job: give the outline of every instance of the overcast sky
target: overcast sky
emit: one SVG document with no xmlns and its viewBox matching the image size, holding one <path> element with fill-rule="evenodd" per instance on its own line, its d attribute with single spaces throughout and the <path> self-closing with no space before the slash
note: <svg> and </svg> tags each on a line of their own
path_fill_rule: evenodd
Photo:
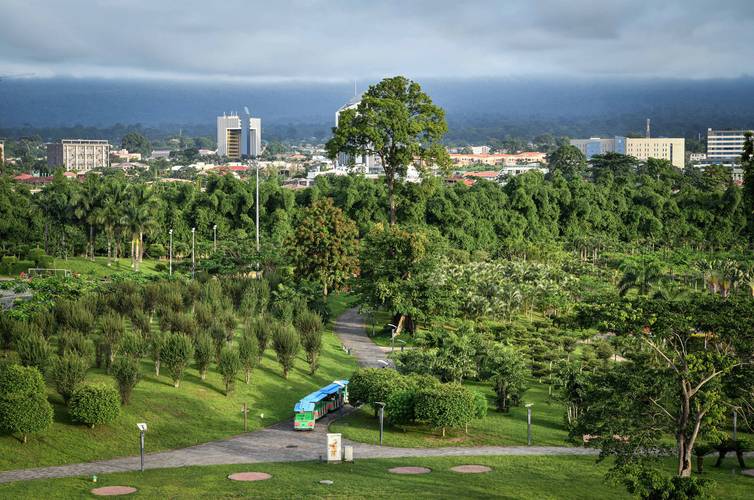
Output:
<svg viewBox="0 0 754 500">
<path fill-rule="evenodd" d="M 373 79 L 399 73 L 416 78 L 511 77 L 563 75 L 581 77 L 661 77 L 686 78 L 733 77 L 751 73 L 754 51 L 754 0 L 450 0 L 262 0 L 0 0 L 0 74 L 188 79 L 236 79 L 253 81 Z"/>
</svg>

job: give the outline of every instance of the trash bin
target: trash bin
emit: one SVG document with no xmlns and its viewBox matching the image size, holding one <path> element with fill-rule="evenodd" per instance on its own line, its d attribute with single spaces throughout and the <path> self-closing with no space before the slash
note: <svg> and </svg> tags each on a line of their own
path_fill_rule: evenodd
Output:
<svg viewBox="0 0 754 500">
<path fill-rule="evenodd" d="M 353 446 L 345 446 L 344 449 L 344 460 L 347 462 L 353 462 Z"/>
</svg>

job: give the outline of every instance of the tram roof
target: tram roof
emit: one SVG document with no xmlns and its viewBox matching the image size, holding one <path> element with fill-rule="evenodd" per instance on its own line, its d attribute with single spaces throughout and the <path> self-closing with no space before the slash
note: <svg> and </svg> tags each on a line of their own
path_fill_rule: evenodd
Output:
<svg viewBox="0 0 754 500">
<path fill-rule="evenodd" d="M 306 396 L 296 403 L 294 410 L 296 412 L 309 411 L 313 411 L 315 404 L 330 395 L 336 393 L 348 384 L 348 380 L 338 380 Z"/>
</svg>

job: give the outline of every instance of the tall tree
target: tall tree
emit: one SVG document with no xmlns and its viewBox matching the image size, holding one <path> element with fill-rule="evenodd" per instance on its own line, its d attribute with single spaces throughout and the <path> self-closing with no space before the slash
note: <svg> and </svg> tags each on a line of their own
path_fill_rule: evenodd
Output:
<svg viewBox="0 0 754 500">
<path fill-rule="evenodd" d="M 586 168 L 586 158 L 577 147 L 565 143 L 547 156 L 549 171 L 548 176 L 552 177 L 555 172 L 560 172 L 566 179 L 570 180 L 582 176 Z"/>
<path fill-rule="evenodd" d="M 85 180 L 79 189 L 74 192 L 72 201 L 76 218 L 88 226 L 87 257 L 94 261 L 95 256 L 94 229 L 98 219 L 97 214 L 101 202 L 102 182 L 96 175 L 87 175 Z"/>
<path fill-rule="evenodd" d="M 385 79 L 367 89 L 356 109 L 345 109 L 339 116 L 338 126 L 333 129 L 333 136 L 326 145 L 329 156 L 334 159 L 341 153 L 346 153 L 352 158 L 358 155 L 375 155 L 381 160 L 387 186 L 390 218 L 390 225 L 396 224 L 395 184 L 398 177 L 405 177 L 409 165 L 418 161 L 421 169 L 435 165 L 446 168 L 450 162 L 447 153 L 440 141 L 447 130 L 444 110 L 434 104 L 429 96 L 423 92 L 419 84 L 401 76 Z"/>
<path fill-rule="evenodd" d="M 358 232 L 355 224 L 338 208 L 333 205 L 332 199 L 326 198 L 317 201 L 311 206 L 300 212 L 293 237 L 290 242 L 289 251 L 298 275 L 316 282 L 320 285 L 325 296 L 331 291 L 344 284 L 356 272 L 358 247 L 357 242 Z"/>
<path fill-rule="evenodd" d="M 128 150 L 131 153 L 140 153 L 143 158 L 149 156 L 152 150 L 152 146 L 150 142 L 143 134 L 136 132 L 129 132 L 122 138 L 121 147 Z"/>
<path fill-rule="evenodd" d="M 157 206 L 157 200 L 149 187 L 144 184 L 131 184 L 127 189 L 127 202 L 124 211 L 124 221 L 132 236 L 131 245 L 131 251 L 132 267 L 138 272 L 143 255 L 143 249 L 144 233 L 152 229 L 156 221 L 155 214 Z"/>
</svg>

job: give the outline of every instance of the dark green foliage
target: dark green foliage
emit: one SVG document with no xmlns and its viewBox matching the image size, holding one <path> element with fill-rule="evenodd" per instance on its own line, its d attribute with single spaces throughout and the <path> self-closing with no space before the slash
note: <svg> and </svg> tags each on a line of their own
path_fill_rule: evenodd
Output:
<svg viewBox="0 0 754 500">
<path fill-rule="evenodd" d="M 194 359 L 202 381 L 206 379 L 206 374 L 215 353 L 215 348 L 212 339 L 209 334 L 201 333 L 194 340 Z"/>
<path fill-rule="evenodd" d="M 34 332 L 29 332 L 16 340 L 15 345 L 20 361 L 23 366 L 33 366 L 43 373 L 48 369 L 53 352 L 47 341 L 41 334 Z"/>
<path fill-rule="evenodd" d="M 510 347 L 497 344 L 488 349 L 483 362 L 482 373 L 485 379 L 491 381 L 496 394 L 496 403 L 498 411 L 507 412 L 511 406 L 517 405 L 526 389 L 531 374 L 525 359 L 521 353 Z"/>
<path fill-rule="evenodd" d="M 394 370 L 371 368 L 364 368 L 356 371 L 349 379 L 349 400 L 352 405 L 362 404 L 371 404 L 375 402 L 387 402 L 393 393 L 408 388 L 410 384 L 407 379 Z"/>
<path fill-rule="evenodd" d="M 149 316 L 144 311 L 140 310 L 135 310 L 130 313 L 130 316 L 133 327 L 134 330 L 138 332 L 144 337 L 148 337 L 150 333 L 151 329 L 151 321 Z"/>
<path fill-rule="evenodd" d="M 41 374 L 36 368 L 0 363 L 0 433 L 20 433 L 25 444 L 28 434 L 42 431 L 48 428 L 52 423 L 53 410 L 47 400 L 44 381 Z"/>
<path fill-rule="evenodd" d="M 318 360 L 322 345 L 323 324 L 322 320 L 318 314 L 305 309 L 298 314 L 295 319 L 294 324 L 300 336 L 302 346 L 306 354 L 310 369 L 310 374 L 314 374 L 318 367 Z"/>
<path fill-rule="evenodd" d="M 135 333 L 131 332 L 125 334 L 122 338 L 119 345 L 119 353 L 124 356 L 138 360 L 146 354 L 148 346 L 142 337 Z"/>
<path fill-rule="evenodd" d="M 476 399 L 473 392 L 460 385 L 454 384 L 446 384 L 438 388 L 430 388 L 419 390 L 416 395 L 415 412 L 416 420 L 437 428 L 442 428 L 444 437 L 446 428 L 458 428 L 466 425 L 475 418 L 477 407 Z"/>
<path fill-rule="evenodd" d="M 244 332 L 244 335 L 253 335 L 257 338 L 258 344 L 258 354 L 260 361 L 267 348 L 270 340 L 272 327 L 274 320 L 267 313 L 250 320 L 246 325 Z"/>
<path fill-rule="evenodd" d="M 191 339 L 185 335 L 181 334 L 171 334 L 167 336 L 161 352 L 161 359 L 162 365 L 166 368 L 172 379 L 176 388 L 180 386 L 180 381 L 186 368 L 190 364 L 193 354 L 193 347 Z"/>
<path fill-rule="evenodd" d="M 477 391 L 473 391 L 474 395 L 474 418 L 479 420 L 487 416 L 488 410 L 488 402 L 486 396 L 482 393 Z"/>
<path fill-rule="evenodd" d="M 301 346 L 300 338 L 294 327 L 290 325 L 282 323 L 278 323 L 273 326 L 272 339 L 274 349 L 279 363 L 283 370 L 283 377 L 287 379 L 289 371 L 293 368 L 295 360 Z"/>
<path fill-rule="evenodd" d="M 613 477 L 619 482 L 623 483 L 629 493 L 643 500 L 701 500 L 713 498 L 712 492 L 715 485 L 714 481 L 697 477 L 684 477 L 670 476 L 653 469 L 643 467 L 634 466 L 622 468 L 619 473 L 613 473 Z"/>
<path fill-rule="evenodd" d="M 234 388 L 235 380 L 241 368 L 241 363 L 238 350 L 229 346 L 225 346 L 222 350 L 219 358 L 218 367 L 218 371 L 221 373 L 225 387 L 225 392 L 227 396 Z"/>
<path fill-rule="evenodd" d="M 437 350 L 433 348 L 429 349 L 411 349 L 395 354 L 393 358 L 396 365 L 396 369 L 402 374 L 417 374 L 432 375 L 435 371 L 435 365 L 437 358 Z"/>
<path fill-rule="evenodd" d="M 100 354 L 99 358 L 101 362 L 98 366 L 103 365 L 109 369 L 117 349 L 118 344 L 125 333 L 125 322 L 124 317 L 117 313 L 109 311 L 100 317 L 98 324 L 98 329 L 100 336 Z"/>
<path fill-rule="evenodd" d="M 50 374 L 52 380 L 58 393 L 62 396 L 64 400 L 67 404 L 78 385 L 82 383 L 86 377 L 86 373 L 90 365 L 86 359 L 77 354 L 71 352 L 58 357 L 53 361 Z"/>
<path fill-rule="evenodd" d="M 394 425 L 404 425 L 416 421 L 415 412 L 416 396 L 417 392 L 415 388 L 406 389 L 395 391 L 387 398 L 385 409 L 390 423 Z"/>
<path fill-rule="evenodd" d="M 75 354 L 85 359 L 90 363 L 94 360 L 95 348 L 94 344 L 91 340 L 86 338 L 82 333 L 72 330 L 64 330 L 58 337 L 58 355 L 63 356 L 69 354 Z"/>
<path fill-rule="evenodd" d="M 132 391 L 141 379 L 141 370 L 140 363 L 137 359 L 130 357 L 119 357 L 113 363 L 111 371 L 116 381 L 122 404 L 127 405 L 130 399 Z"/>
<path fill-rule="evenodd" d="M 85 334 L 91 333 L 94 329 L 95 323 L 95 318 L 92 311 L 82 302 L 75 302 L 68 300 L 61 300 L 56 304 L 55 313 L 58 325 L 63 328 L 67 328 L 81 332 Z"/>
<path fill-rule="evenodd" d="M 244 371 L 246 384 L 250 383 L 251 374 L 259 359 L 258 346 L 258 342 L 256 336 L 252 335 L 243 335 L 238 341 L 238 350 L 240 361 Z"/>
<path fill-rule="evenodd" d="M 200 302 L 195 305 L 194 310 L 194 318 L 200 330 L 208 330 L 214 322 L 214 314 L 212 309 L 209 305 L 202 302 Z"/>
<path fill-rule="evenodd" d="M 120 412 L 120 398 L 117 390 L 107 385 L 98 384 L 96 385 L 80 385 L 73 393 L 69 402 L 69 411 L 73 421 L 88 425 L 93 428 L 97 425 L 112 423 L 118 416 Z"/>
</svg>

